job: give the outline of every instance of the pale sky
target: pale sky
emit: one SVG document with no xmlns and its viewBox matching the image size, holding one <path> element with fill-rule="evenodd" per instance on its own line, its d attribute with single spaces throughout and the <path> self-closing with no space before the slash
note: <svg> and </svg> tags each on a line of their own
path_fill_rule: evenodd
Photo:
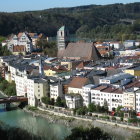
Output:
<svg viewBox="0 0 140 140">
<path fill-rule="evenodd" d="M 0 0 L 0 12 L 13 12 L 24 11 L 41 10 L 52 8 L 61 7 L 71 7 L 85 5 L 94 4 L 99 5 L 103 5 L 117 3 L 129 3 L 140 2 L 140 0 Z"/>
</svg>

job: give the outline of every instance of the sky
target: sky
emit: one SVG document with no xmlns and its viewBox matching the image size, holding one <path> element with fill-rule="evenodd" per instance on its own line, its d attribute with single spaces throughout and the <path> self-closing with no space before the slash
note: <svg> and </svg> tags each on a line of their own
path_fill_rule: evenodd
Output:
<svg viewBox="0 0 140 140">
<path fill-rule="evenodd" d="M 0 12 L 14 12 L 25 11 L 42 10 L 51 8 L 62 7 L 71 7 L 85 5 L 95 4 L 98 5 L 103 5 L 117 3 L 129 3 L 140 2 L 140 0 L 0 0 Z"/>
</svg>

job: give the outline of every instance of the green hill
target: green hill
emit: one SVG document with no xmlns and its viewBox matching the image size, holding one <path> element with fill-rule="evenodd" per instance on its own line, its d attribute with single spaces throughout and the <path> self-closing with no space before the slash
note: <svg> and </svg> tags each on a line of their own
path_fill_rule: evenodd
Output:
<svg viewBox="0 0 140 140">
<path fill-rule="evenodd" d="M 5 36 L 6 36 L 12 33 L 17 33 L 21 31 L 36 32 L 40 33 L 40 32 L 45 34 L 48 36 L 56 36 L 56 32 L 60 26 L 64 25 L 68 26 L 69 29 L 71 34 L 75 34 L 76 33 L 78 37 L 83 37 L 101 39 L 121 39 L 122 33 L 124 36 L 124 33 L 127 39 L 131 38 L 132 39 L 139 38 L 139 36 L 137 35 L 140 31 L 140 2 L 138 3 L 123 4 L 101 5 L 93 5 L 83 6 L 68 8 L 56 8 L 38 11 L 31 11 L 12 13 L 0 13 L 0 35 Z"/>
</svg>

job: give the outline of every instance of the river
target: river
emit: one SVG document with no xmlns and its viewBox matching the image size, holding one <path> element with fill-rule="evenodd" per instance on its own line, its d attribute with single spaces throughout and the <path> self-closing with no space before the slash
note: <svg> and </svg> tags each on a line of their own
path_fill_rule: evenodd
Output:
<svg viewBox="0 0 140 140">
<path fill-rule="evenodd" d="M 46 138 L 46 140 L 63 140 L 64 138 L 65 137 L 71 133 L 71 132 L 70 128 L 66 127 L 66 126 L 54 123 L 50 123 L 45 119 L 41 117 L 34 117 L 30 114 L 25 112 L 22 110 L 18 109 L 10 111 L 7 111 L 5 110 L 3 105 L 1 103 L 0 108 L 0 121 L 1 121 L 9 125 L 10 126 L 18 127 L 26 130 L 31 133 L 36 134 L 40 136 L 42 136 Z"/>
</svg>

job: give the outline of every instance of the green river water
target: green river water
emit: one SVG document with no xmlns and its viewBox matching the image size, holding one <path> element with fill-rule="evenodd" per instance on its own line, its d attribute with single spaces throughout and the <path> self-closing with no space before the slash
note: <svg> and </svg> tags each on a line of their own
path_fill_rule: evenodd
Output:
<svg viewBox="0 0 140 140">
<path fill-rule="evenodd" d="M 35 117 L 30 114 L 23 111 L 19 109 L 14 110 L 10 111 L 7 111 L 5 110 L 3 105 L 1 103 L 0 108 L 0 121 L 1 121 L 11 126 L 22 128 L 26 130 L 31 133 L 38 134 L 36 135 L 42 136 L 46 138 L 46 140 L 63 140 L 66 136 L 70 134 L 71 132 L 70 128 L 67 127 L 63 125 L 58 124 L 50 123 L 45 119 L 41 117 Z"/>
</svg>

